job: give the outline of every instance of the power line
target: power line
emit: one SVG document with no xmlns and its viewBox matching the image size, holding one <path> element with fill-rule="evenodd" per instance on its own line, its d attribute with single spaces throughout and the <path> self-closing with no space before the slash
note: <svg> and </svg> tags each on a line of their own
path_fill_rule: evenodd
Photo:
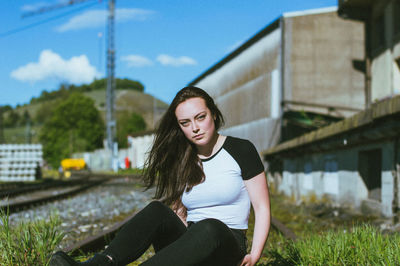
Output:
<svg viewBox="0 0 400 266">
<path fill-rule="evenodd" d="M 62 2 L 61 2 L 58 4 L 50 6 L 44 6 L 40 8 L 37 10 L 24 13 L 23 13 L 21 17 L 24 18 L 47 12 L 52 11 L 71 6 L 71 5 L 88 1 L 91 1 L 89 0 L 70 0 Z M 102 0 L 98 0 L 100 1 Z"/>
<path fill-rule="evenodd" d="M 4 32 L 5 33 L 0 33 L 0 38 L 3 38 L 16 33 L 35 27 L 48 22 L 53 21 L 72 14 L 82 10 L 86 9 L 95 5 L 99 3 L 95 2 L 90 4 L 89 4 L 79 8 L 77 8 L 68 12 L 63 13 L 59 15 L 34 23 L 21 27 Z"/>
</svg>

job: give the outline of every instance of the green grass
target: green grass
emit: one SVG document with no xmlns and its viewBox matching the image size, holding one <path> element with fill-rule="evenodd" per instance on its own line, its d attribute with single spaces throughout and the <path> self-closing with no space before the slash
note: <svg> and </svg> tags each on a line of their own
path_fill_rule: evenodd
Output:
<svg viewBox="0 0 400 266">
<path fill-rule="evenodd" d="M 118 171 L 118 175 L 124 175 L 129 174 L 138 175 L 138 176 L 142 175 L 144 171 L 143 169 L 135 168 L 132 168 L 128 169 L 119 169 Z"/>
<path fill-rule="evenodd" d="M 303 265 L 398 265 L 400 258 L 399 247 L 400 249 L 400 235 L 382 235 L 375 227 L 368 225 L 355 226 L 349 231 L 342 230 L 338 231 L 331 230 L 325 233 L 319 234 L 311 234 L 307 237 L 297 242 L 287 241 L 284 248 L 273 249 L 268 252 L 270 259 L 270 264 Z"/>
<path fill-rule="evenodd" d="M 21 222 L 15 226 L 11 226 L 9 222 L 9 215 L 0 210 L 0 220 L 1 224 L 0 231 L 0 265 L 48 265 L 50 256 L 54 251 L 62 239 L 64 235 L 59 229 L 61 221 L 57 215 L 51 215 L 48 220 L 40 220 Z"/>
<path fill-rule="evenodd" d="M 400 244 L 400 236 L 396 234 L 390 236 L 384 235 L 371 224 L 376 224 L 376 217 L 364 216 L 345 209 L 333 209 L 330 203 L 325 199 L 318 202 L 313 198 L 306 203 L 297 204 L 290 198 L 276 192 L 271 187 L 271 208 L 272 216 L 278 219 L 295 233 L 298 237 L 298 241 L 294 243 L 286 239 L 276 230 L 272 227 L 261 258 L 257 265 L 382 265 L 399 265 L 400 257 L 396 254 Z M 252 211 L 249 220 L 249 229 L 247 235 L 250 245 L 254 226 L 254 215 Z M 334 211 L 340 211 L 338 216 L 333 215 Z"/>
</svg>

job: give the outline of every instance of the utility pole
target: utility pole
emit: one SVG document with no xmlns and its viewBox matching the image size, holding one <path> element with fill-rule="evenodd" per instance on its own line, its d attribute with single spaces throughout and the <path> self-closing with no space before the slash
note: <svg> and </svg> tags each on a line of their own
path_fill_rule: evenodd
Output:
<svg viewBox="0 0 400 266">
<path fill-rule="evenodd" d="M 106 103 L 106 148 L 111 154 L 111 163 L 110 167 L 116 172 L 118 169 L 118 146 L 116 140 L 116 123 L 114 111 L 115 87 L 115 49 L 114 44 L 115 36 L 114 38 L 115 31 L 114 27 L 115 21 L 115 4 L 116 0 L 108 0 L 107 38 L 107 64 L 106 68 L 107 72 Z M 51 11 L 78 3 L 89 1 L 90 0 L 68 0 L 67 2 L 41 8 L 39 10 L 23 14 L 22 17 L 27 17 L 42 13 Z"/>
<path fill-rule="evenodd" d="M 107 37 L 107 77 L 106 100 L 106 107 L 107 147 L 111 153 L 111 166 L 114 171 L 118 171 L 118 146 L 116 141 L 115 143 L 116 122 L 114 112 L 115 85 L 115 57 L 114 36 L 115 6 L 115 0 L 108 0 L 108 10 Z"/>
</svg>

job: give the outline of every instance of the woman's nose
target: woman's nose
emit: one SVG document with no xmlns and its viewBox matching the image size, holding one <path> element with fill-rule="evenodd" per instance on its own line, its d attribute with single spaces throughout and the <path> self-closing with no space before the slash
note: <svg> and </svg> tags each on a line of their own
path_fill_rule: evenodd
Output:
<svg viewBox="0 0 400 266">
<path fill-rule="evenodd" d="M 196 122 L 192 123 L 192 130 L 195 134 L 196 133 L 199 131 L 199 128 Z"/>
</svg>

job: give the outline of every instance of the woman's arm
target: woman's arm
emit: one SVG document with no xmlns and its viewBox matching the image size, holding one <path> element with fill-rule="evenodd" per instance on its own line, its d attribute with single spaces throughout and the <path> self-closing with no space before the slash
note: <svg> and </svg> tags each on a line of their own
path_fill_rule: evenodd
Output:
<svg viewBox="0 0 400 266">
<path fill-rule="evenodd" d="M 250 199 L 252 203 L 255 215 L 255 222 L 252 245 L 250 254 L 246 255 L 243 260 L 241 265 L 252 266 L 259 260 L 269 232 L 271 219 L 270 206 L 268 187 L 266 180 L 266 177 L 264 171 L 258 175 L 248 180 L 244 181 L 249 194 Z"/>
</svg>

